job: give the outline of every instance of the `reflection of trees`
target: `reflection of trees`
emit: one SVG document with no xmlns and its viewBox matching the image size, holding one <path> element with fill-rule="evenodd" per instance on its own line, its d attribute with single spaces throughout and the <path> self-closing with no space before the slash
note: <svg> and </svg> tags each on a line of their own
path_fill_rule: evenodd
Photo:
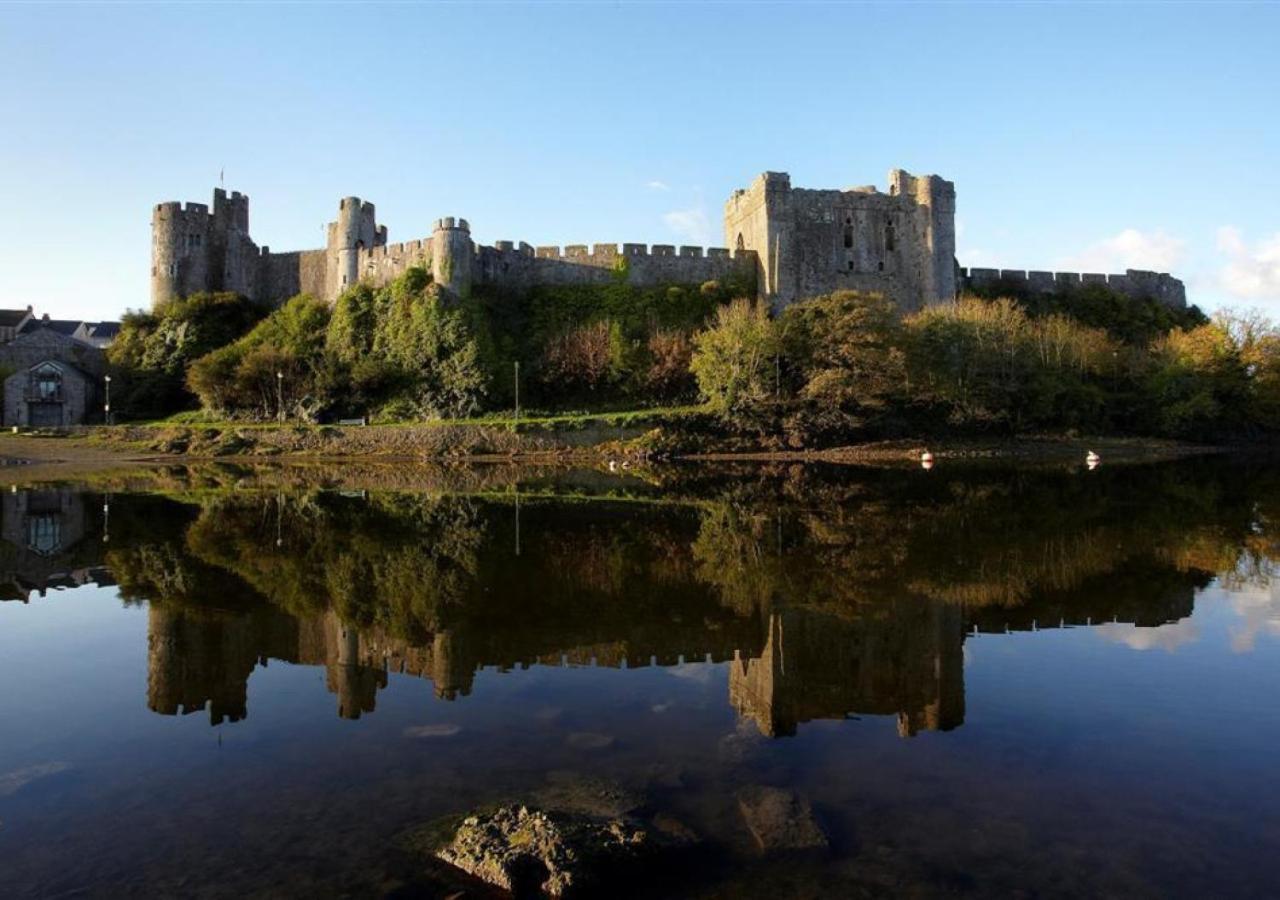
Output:
<svg viewBox="0 0 1280 900">
<path fill-rule="evenodd" d="M 809 490 L 803 504 L 786 502 L 788 489 L 763 501 L 739 491 L 709 506 L 693 549 L 700 577 L 717 588 L 727 604 L 757 606 L 772 604 L 856 606 L 902 595 L 924 596 L 969 608 L 1024 605 L 1047 593 L 1067 593 L 1091 578 L 1112 573 L 1137 560 L 1153 560 L 1180 573 L 1230 572 L 1257 541 L 1254 494 L 1227 490 L 1222 469 L 1201 465 L 1134 467 L 1107 477 L 1064 473 L 963 472 L 952 475 L 874 474 L 852 483 L 834 483 Z"/>
<path fill-rule="evenodd" d="M 325 666 L 343 716 L 370 711 L 389 671 L 427 677 L 442 698 L 467 694 L 479 667 L 569 662 L 633 666 L 705 658 L 731 661 L 730 698 L 768 734 L 786 734 L 809 719 L 853 713 L 898 713 L 903 733 L 959 725 L 964 711 L 962 649 L 965 633 L 1114 621 L 1156 625 L 1189 616 L 1195 591 L 1217 571 L 1252 580 L 1265 575 L 1275 538 L 1277 481 L 1267 473 L 1203 462 L 1082 474 L 969 469 L 947 473 L 840 472 L 829 478 L 763 478 L 680 493 L 656 503 L 583 498 L 525 498 L 518 509 L 509 496 L 213 492 L 178 503 L 155 497 L 120 498 L 122 540 L 113 539 L 110 561 L 126 597 L 152 600 L 152 707 L 166 712 L 208 705 L 215 719 L 244 715 L 244 678 L 266 657 Z"/>
<path fill-rule="evenodd" d="M 187 547 L 201 560 L 235 573 L 278 607 L 301 617 L 331 610 L 352 627 L 377 627 L 399 637 L 423 636 L 439 627 L 451 607 L 460 603 L 475 581 L 482 531 L 473 505 L 465 499 L 382 495 L 365 500 L 329 494 L 221 498 L 206 506 L 187 534 Z"/>
</svg>

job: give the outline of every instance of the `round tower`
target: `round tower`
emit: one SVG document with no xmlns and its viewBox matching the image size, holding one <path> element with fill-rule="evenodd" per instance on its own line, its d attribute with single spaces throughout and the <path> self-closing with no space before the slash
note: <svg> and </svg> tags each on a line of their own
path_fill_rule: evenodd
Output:
<svg viewBox="0 0 1280 900">
<path fill-rule="evenodd" d="M 207 270 L 208 208 L 202 204 L 190 203 L 184 208 L 180 202 L 164 202 L 153 209 L 152 241 L 151 297 L 153 306 L 173 298 L 206 289 Z"/>
<path fill-rule="evenodd" d="M 457 297 L 465 299 L 470 295 L 474 257 L 474 247 L 466 220 L 447 217 L 436 222 L 432 238 L 432 272 L 435 283 L 446 289 Z"/>
<path fill-rule="evenodd" d="M 327 286 L 331 300 L 348 287 L 357 283 L 359 279 L 359 252 L 368 250 L 385 240 L 385 233 L 380 234 L 376 225 L 374 204 L 362 201 L 357 197 L 346 197 L 341 200 L 337 220 L 329 225 L 328 242 L 331 280 Z"/>
</svg>

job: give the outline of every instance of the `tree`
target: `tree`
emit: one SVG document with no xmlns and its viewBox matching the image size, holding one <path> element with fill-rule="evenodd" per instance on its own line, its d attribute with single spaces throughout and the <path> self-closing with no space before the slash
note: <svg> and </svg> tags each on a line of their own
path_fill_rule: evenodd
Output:
<svg viewBox="0 0 1280 900">
<path fill-rule="evenodd" d="M 1153 344 L 1151 366 L 1147 386 L 1158 429 L 1163 433 L 1182 438 L 1211 439 L 1239 429 L 1246 421 L 1245 413 L 1249 394 L 1249 375 L 1239 349 L 1229 330 L 1217 321 L 1188 330 L 1174 329 Z"/>
<path fill-rule="evenodd" d="M 780 349 L 777 330 L 764 305 L 745 299 L 739 299 L 718 308 L 713 325 L 695 336 L 691 366 L 700 390 L 714 409 L 727 416 L 764 401 L 771 393 L 776 355 Z"/>
<path fill-rule="evenodd" d="M 185 385 L 187 370 L 194 360 L 241 337 L 265 315 L 265 310 L 248 299 L 232 293 L 201 293 L 164 302 L 151 312 L 131 311 L 122 316 L 121 332 L 106 352 L 111 370 L 116 407 L 129 417 L 160 416 L 194 406 L 197 400 Z"/>
<path fill-rule="evenodd" d="M 901 327 L 893 303 L 881 295 L 847 291 L 840 291 L 787 307 L 780 320 L 781 339 L 788 366 L 799 380 L 799 396 L 819 407 L 842 409 L 881 408 L 904 387 L 905 362 L 901 347 Z"/>
</svg>

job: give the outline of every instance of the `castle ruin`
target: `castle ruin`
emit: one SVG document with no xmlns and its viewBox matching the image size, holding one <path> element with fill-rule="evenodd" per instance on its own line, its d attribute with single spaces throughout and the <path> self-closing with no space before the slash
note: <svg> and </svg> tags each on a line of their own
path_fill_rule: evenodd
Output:
<svg viewBox="0 0 1280 900">
<path fill-rule="evenodd" d="M 474 243 L 465 218 L 439 218 L 430 237 L 391 244 L 386 226 L 377 223 L 374 204 L 351 196 L 340 201 L 337 219 L 328 225 L 325 248 L 277 253 L 255 243 L 249 233 L 248 196 L 215 188 L 212 204 L 165 202 L 154 207 L 151 280 L 152 304 L 202 291 L 231 291 L 272 306 L 303 292 L 332 303 L 345 290 L 361 281 L 378 287 L 417 265 L 429 270 L 437 284 L 464 298 L 479 284 L 518 294 L 540 285 L 627 283 L 638 287 L 723 281 L 744 286 L 779 309 L 792 302 L 839 289 L 882 293 L 905 313 L 950 300 L 963 290 L 997 283 L 1030 292 L 1063 292 L 1097 283 L 1132 297 L 1150 297 L 1175 308 L 1186 307 L 1183 283 L 1167 274 L 1130 270 L 1123 275 L 959 268 L 955 255 L 955 186 L 937 175 L 916 176 L 897 168 L 889 173 L 887 194 L 872 186 L 841 190 L 793 189 L 787 173 L 767 172 L 729 198 L 724 211 L 725 248 L 630 243 L 533 247 L 525 242 L 499 241 L 490 246 Z"/>
</svg>

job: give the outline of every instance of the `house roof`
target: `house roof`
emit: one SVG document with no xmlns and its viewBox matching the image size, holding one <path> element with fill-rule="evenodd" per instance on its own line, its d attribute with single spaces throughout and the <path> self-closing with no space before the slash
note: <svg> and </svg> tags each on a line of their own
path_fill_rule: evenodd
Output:
<svg viewBox="0 0 1280 900">
<path fill-rule="evenodd" d="M 25 309 L 0 309 L 0 327 L 14 327 L 21 323 L 24 318 L 31 315 L 31 308 Z"/>
<path fill-rule="evenodd" d="M 56 320 L 43 318 L 37 319 L 33 318 L 24 324 L 20 330 L 21 335 L 31 333 L 41 328 L 46 328 L 67 336 L 72 336 L 82 323 L 77 320 Z"/>
<path fill-rule="evenodd" d="M 100 339 L 112 339 L 119 335 L 121 327 L 121 323 L 112 321 L 111 322 L 83 323 L 86 335 L 91 338 Z"/>
<path fill-rule="evenodd" d="M 53 357 L 46 357 L 38 360 L 9 375 L 5 380 L 16 378 L 25 378 L 33 371 L 45 365 L 52 365 L 64 372 L 73 373 L 86 380 L 93 381 L 94 376 L 79 366 L 65 359 Z"/>
</svg>

